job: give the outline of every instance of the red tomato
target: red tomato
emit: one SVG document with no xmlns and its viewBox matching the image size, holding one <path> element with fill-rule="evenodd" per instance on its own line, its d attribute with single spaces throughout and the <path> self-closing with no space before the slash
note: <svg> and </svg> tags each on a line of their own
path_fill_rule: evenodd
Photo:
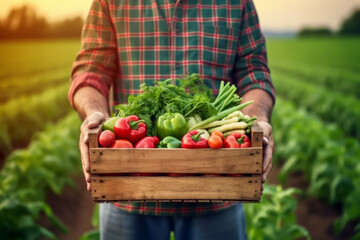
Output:
<svg viewBox="0 0 360 240">
<path fill-rule="evenodd" d="M 213 131 L 211 134 L 211 136 L 215 136 L 215 135 L 220 137 L 222 140 L 223 142 L 224 138 L 224 137 L 221 131 L 215 130 L 217 131 Z"/>
<path fill-rule="evenodd" d="M 115 136 L 114 132 L 113 132 L 109 130 L 104 130 L 106 131 L 101 132 L 99 136 L 99 144 L 104 147 L 109 147 L 113 144 L 115 140 Z"/>
<path fill-rule="evenodd" d="M 127 140 L 121 139 L 117 139 L 119 140 L 115 140 L 115 141 L 111 147 L 112 148 L 133 148 L 133 146 L 131 142 Z"/>
</svg>

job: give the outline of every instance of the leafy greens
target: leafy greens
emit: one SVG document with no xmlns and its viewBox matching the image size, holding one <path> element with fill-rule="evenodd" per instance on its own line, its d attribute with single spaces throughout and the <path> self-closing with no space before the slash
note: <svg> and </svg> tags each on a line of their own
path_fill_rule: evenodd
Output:
<svg viewBox="0 0 360 240">
<path fill-rule="evenodd" d="M 128 104 L 122 104 L 115 107 L 119 112 L 115 116 L 125 117 L 131 115 L 136 115 L 141 119 L 145 120 L 148 128 L 148 135 L 156 136 L 156 131 L 155 124 L 158 117 L 167 112 L 180 113 L 187 117 L 195 114 L 199 114 L 204 119 L 216 114 L 217 114 L 217 110 L 211 103 L 212 92 L 210 88 L 204 85 L 198 74 L 192 74 L 182 79 L 178 79 L 180 86 L 172 84 L 172 80 L 168 79 L 164 81 L 154 81 L 154 86 L 149 86 L 144 83 L 141 86 L 142 93 L 136 96 L 130 95 L 128 98 Z"/>
</svg>

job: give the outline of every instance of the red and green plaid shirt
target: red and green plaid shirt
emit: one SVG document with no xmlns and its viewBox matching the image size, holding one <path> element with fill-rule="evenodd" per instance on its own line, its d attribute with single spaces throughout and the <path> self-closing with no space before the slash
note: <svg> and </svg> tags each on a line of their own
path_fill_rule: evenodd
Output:
<svg viewBox="0 0 360 240">
<path fill-rule="evenodd" d="M 129 95 L 139 93 L 140 83 L 152 84 L 154 80 L 176 79 L 192 73 L 198 73 L 208 86 L 212 87 L 214 94 L 217 94 L 221 79 L 237 85 L 239 95 L 243 95 L 247 90 L 259 88 L 265 90 L 270 96 L 275 97 L 274 89 L 270 78 L 266 55 L 265 40 L 261 32 L 257 15 L 252 0 L 94 0 L 82 32 L 82 49 L 78 54 L 73 66 L 72 83 L 69 92 L 69 99 L 72 105 L 73 97 L 76 90 L 84 86 L 92 86 L 109 99 L 111 106 L 126 102 Z M 227 203 L 160 203 L 122 203 L 116 205 L 129 212 L 157 215 L 187 214 L 200 214 L 226 208 L 232 205 Z"/>
</svg>

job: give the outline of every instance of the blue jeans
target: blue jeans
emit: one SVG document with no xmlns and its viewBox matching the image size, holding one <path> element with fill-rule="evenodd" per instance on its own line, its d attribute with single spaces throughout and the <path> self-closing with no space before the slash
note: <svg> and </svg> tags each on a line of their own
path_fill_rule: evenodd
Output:
<svg viewBox="0 0 360 240">
<path fill-rule="evenodd" d="M 126 212 L 117 208 L 109 203 L 100 204 L 100 232 L 101 240 L 114 240 L 118 239 L 127 240 L 169 240 L 170 232 L 174 230 L 175 240 L 247 240 L 246 228 L 244 212 L 242 204 L 237 204 L 227 209 L 209 214 L 197 216 L 155 216 L 134 214 Z"/>
</svg>

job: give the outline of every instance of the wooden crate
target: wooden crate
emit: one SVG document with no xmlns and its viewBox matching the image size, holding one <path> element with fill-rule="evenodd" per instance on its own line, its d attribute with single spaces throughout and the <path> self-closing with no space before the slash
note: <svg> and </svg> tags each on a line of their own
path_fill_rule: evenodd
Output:
<svg viewBox="0 0 360 240">
<path fill-rule="evenodd" d="M 90 148 L 91 190 L 93 202 L 140 201 L 211 202 L 233 201 L 240 202 L 259 202 L 261 195 L 261 180 L 263 151 L 262 144 L 263 135 L 256 123 L 252 128 L 251 135 L 252 147 L 241 149 L 143 149 L 121 149 L 99 148 L 98 137 L 102 128 L 95 129 L 90 132 L 89 144 Z M 212 173 L 225 174 L 243 174 L 243 176 L 236 177 L 224 176 L 186 176 L 182 177 L 160 176 L 121 176 L 127 173 L 173 173 L 206 174 Z"/>
</svg>

